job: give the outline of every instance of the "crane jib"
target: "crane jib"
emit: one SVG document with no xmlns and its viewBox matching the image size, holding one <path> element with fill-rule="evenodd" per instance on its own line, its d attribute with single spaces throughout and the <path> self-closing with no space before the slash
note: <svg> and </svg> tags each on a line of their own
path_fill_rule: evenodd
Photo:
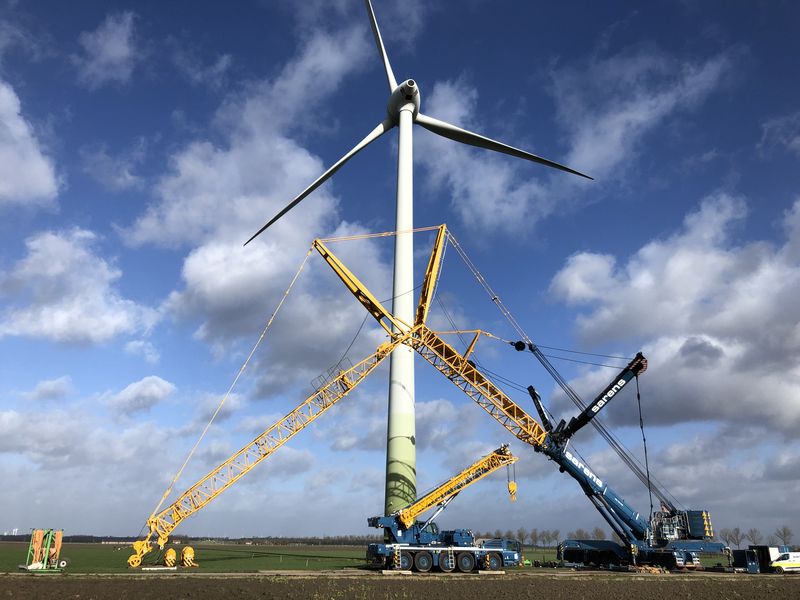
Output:
<svg viewBox="0 0 800 600">
<path fill-rule="evenodd" d="M 562 440 L 568 439 L 593 419 L 608 403 L 614 396 L 618 394 L 627 383 L 647 369 L 647 361 L 640 351 L 636 356 L 618 375 L 577 417 L 573 417 L 565 428 L 559 427 L 556 434 Z"/>
</svg>

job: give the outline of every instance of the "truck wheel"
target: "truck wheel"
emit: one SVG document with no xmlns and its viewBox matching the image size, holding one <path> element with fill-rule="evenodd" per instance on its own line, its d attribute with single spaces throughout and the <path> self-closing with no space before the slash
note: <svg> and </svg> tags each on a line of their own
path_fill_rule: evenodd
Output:
<svg viewBox="0 0 800 600">
<path fill-rule="evenodd" d="M 407 571 L 411 570 L 414 561 L 412 555 L 406 551 L 402 551 L 400 557 L 400 570 Z"/>
<path fill-rule="evenodd" d="M 503 565 L 502 558 L 498 553 L 491 553 L 489 556 L 488 566 L 490 571 L 496 571 L 501 569 Z"/>
<path fill-rule="evenodd" d="M 426 572 L 430 571 L 433 565 L 432 555 L 426 551 L 417 552 L 414 558 L 414 562 L 416 569 L 420 572 Z"/>
<path fill-rule="evenodd" d="M 784 571 L 783 567 L 777 566 L 779 567 L 775 567 L 775 572 L 779 574 L 783 574 L 784 572 Z"/>
<path fill-rule="evenodd" d="M 470 572 L 474 569 L 475 565 L 475 557 L 471 553 L 467 552 L 462 552 L 457 555 L 456 559 L 456 563 L 459 571 L 466 573 Z"/>
<path fill-rule="evenodd" d="M 441 551 L 438 556 L 439 567 L 442 572 L 448 573 L 452 572 L 455 568 L 455 560 L 451 561 L 448 555 L 448 551 Z"/>
</svg>

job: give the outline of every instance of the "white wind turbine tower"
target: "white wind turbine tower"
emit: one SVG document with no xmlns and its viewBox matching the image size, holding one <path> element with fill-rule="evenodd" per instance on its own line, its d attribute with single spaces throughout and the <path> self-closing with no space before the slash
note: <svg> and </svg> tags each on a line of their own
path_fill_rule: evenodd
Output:
<svg viewBox="0 0 800 600">
<path fill-rule="evenodd" d="M 384 66 L 390 93 L 387 109 L 387 117 L 353 148 L 343 156 L 251 237 L 245 244 L 249 243 L 327 180 L 357 153 L 396 125 L 399 129 L 396 216 L 396 232 L 406 232 L 395 236 L 393 291 L 393 314 L 407 323 L 414 322 L 413 273 L 413 185 L 412 159 L 413 155 L 412 124 L 417 124 L 436 134 L 462 143 L 503 153 L 591 179 L 586 175 L 568 167 L 425 115 L 420 110 L 420 95 L 418 86 L 413 79 L 407 79 L 398 86 L 385 49 L 370 0 L 365 0 L 375 41 Z M 400 346 L 390 356 L 390 381 L 388 413 L 385 512 L 389 514 L 406 506 L 416 499 L 415 407 L 414 400 L 414 353 L 411 348 Z"/>
</svg>

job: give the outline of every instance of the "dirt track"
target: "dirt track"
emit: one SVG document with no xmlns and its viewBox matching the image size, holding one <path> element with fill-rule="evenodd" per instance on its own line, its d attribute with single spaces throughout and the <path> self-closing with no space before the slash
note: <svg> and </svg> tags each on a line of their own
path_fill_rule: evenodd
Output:
<svg viewBox="0 0 800 600">
<path fill-rule="evenodd" d="M 97 600 L 134 598 L 143 600 L 236 598 L 251 599 L 362 598 L 366 599 L 425 598 L 451 598 L 455 600 L 516 600 L 539 598 L 550 600 L 573 600 L 581 598 L 633 600 L 690 598 L 714 600 L 723 598 L 780 600 L 800 598 L 800 576 L 760 575 L 756 576 L 695 574 L 687 575 L 641 575 L 598 573 L 544 572 L 498 575 L 398 575 L 384 576 L 374 573 L 339 571 L 317 573 L 229 575 L 124 575 L 116 576 L 8 575 L 0 576 L 0 599 L 29 600 L 66 599 Z"/>
</svg>

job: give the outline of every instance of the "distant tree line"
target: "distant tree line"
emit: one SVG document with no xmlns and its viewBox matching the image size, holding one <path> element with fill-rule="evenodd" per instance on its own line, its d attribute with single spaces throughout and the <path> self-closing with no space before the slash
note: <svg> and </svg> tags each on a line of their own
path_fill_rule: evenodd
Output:
<svg viewBox="0 0 800 600">
<path fill-rule="evenodd" d="M 744 532 L 738 527 L 730 529 L 724 528 L 718 531 L 717 538 L 729 546 L 739 548 L 745 539 L 752 545 L 761 545 L 764 541 L 764 536 L 757 528 L 752 528 Z M 790 546 L 793 538 L 793 532 L 790 527 L 783 525 L 766 538 L 766 544 L 770 546 L 784 545 Z"/>
<path fill-rule="evenodd" d="M 171 537 L 172 542 L 182 544 L 206 542 L 241 544 L 285 546 L 291 545 L 358 546 L 382 541 L 383 536 L 377 533 L 370 535 L 301 536 L 262 536 L 237 538 L 225 537 L 187 536 L 180 535 Z M 716 537 L 730 547 L 738 549 L 746 541 L 753 545 L 760 545 L 765 543 L 770 546 L 784 545 L 790 546 L 793 539 L 793 530 L 784 524 L 766 537 L 757 529 L 753 527 L 743 532 L 739 527 L 719 529 Z M 547 547 L 556 546 L 561 540 L 559 529 L 528 529 L 521 527 L 515 531 L 510 530 L 478 531 L 474 532 L 476 538 L 504 538 L 515 539 L 535 547 Z M 94 543 L 111 542 L 123 544 L 132 541 L 133 537 L 80 535 L 64 535 L 64 543 Z M 606 532 L 600 527 L 596 527 L 591 531 L 579 528 L 566 534 L 566 539 L 584 539 L 603 540 L 608 539 Z M 30 532 L 17 535 L 0 535 L 0 541 L 28 542 L 30 538 Z M 612 534 L 611 538 L 620 543 L 616 535 Z"/>
<path fill-rule="evenodd" d="M 516 539 L 524 544 L 528 544 L 535 547 L 548 547 L 557 545 L 561 540 L 560 529 L 555 529 L 551 530 L 534 528 L 530 530 L 522 527 L 515 531 L 509 530 L 503 531 L 499 529 L 484 532 L 476 531 L 475 538 L 503 538 Z M 582 539 L 606 539 L 606 535 L 605 531 L 597 527 L 590 533 L 580 528 L 574 532 L 569 532 L 568 537 Z"/>
</svg>

